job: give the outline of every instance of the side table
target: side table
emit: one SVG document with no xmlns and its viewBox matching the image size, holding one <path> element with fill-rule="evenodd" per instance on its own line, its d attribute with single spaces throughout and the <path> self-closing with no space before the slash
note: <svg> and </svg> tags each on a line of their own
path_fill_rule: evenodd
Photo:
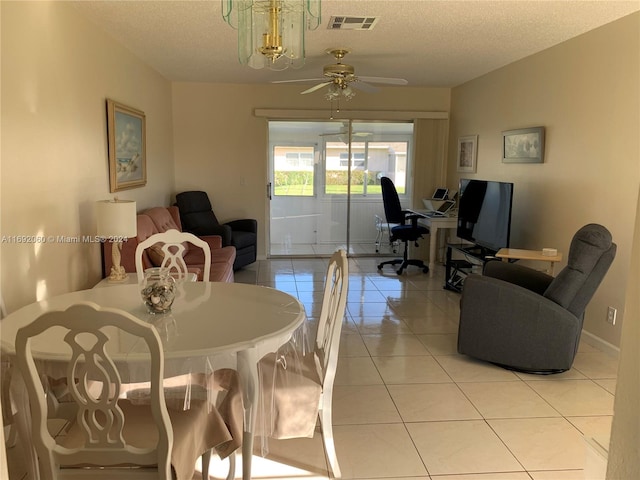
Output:
<svg viewBox="0 0 640 480">
<path fill-rule="evenodd" d="M 550 275 L 554 275 L 554 264 L 562 260 L 562 253 L 558 252 L 555 256 L 543 255 L 541 250 L 531 250 L 507 248 L 502 248 L 494 255 L 506 262 L 510 260 L 531 260 L 536 261 L 549 262 L 550 265 L 547 271 Z"/>
</svg>

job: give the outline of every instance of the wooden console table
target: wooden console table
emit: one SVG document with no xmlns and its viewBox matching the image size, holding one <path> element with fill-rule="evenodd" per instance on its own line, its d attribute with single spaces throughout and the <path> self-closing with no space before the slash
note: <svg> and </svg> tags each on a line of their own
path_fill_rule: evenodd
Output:
<svg viewBox="0 0 640 480">
<path fill-rule="evenodd" d="M 528 260 L 548 262 L 551 263 L 548 272 L 550 275 L 554 275 L 554 264 L 562 260 L 562 253 L 558 252 L 555 256 L 543 255 L 541 250 L 531 250 L 507 248 L 502 248 L 494 255 L 506 262 L 510 260 Z"/>
</svg>

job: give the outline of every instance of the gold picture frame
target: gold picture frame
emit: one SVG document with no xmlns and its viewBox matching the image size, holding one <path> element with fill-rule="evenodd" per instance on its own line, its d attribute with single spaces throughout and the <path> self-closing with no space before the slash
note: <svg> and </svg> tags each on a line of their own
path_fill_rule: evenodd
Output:
<svg viewBox="0 0 640 480">
<path fill-rule="evenodd" d="M 470 135 L 468 136 L 463 136 L 458 138 L 457 161 L 457 172 L 476 173 L 477 155 L 477 149 L 478 135 Z"/>
<path fill-rule="evenodd" d="M 141 187 L 146 185 L 146 120 L 144 112 L 107 99 L 107 112 L 108 146 L 110 186 L 111 193 L 123 190 Z"/>
</svg>

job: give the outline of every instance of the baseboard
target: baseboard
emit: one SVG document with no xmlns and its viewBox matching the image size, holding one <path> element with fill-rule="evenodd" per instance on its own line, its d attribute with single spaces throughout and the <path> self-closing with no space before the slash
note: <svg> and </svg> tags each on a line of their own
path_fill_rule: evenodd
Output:
<svg viewBox="0 0 640 480">
<path fill-rule="evenodd" d="M 620 349 L 614 345 L 609 343 L 597 336 L 583 329 L 582 332 L 581 340 L 599 350 L 615 358 L 619 358 Z"/>
<path fill-rule="evenodd" d="M 608 455 L 608 444 L 604 443 L 604 439 L 598 439 L 590 437 L 584 437 L 586 453 L 585 455 L 584 478 L 590 480 L 605 480 L 607 467 Z"/>
</svg>

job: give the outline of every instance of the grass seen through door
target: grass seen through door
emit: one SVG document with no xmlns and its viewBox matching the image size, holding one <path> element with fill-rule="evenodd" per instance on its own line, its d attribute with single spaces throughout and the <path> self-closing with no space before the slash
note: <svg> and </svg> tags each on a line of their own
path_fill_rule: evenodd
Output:
<svg viewBox="0 0 640 480">
<path fill-rule="evenodd" d="M 314 174 L 310 171 L 278 171 L 275 175 L 275 181 L 274 194 L 277 196 L 314 196 Z M 376 179 L 377 177 L 376 172 L 366 173 L 366 171 L 352 171 L 351 182 L 351 189 L 350 191 L 352 195 L 363 195 L 365 192 L 364 186 L 366 181 L 366 195 L 370 196 L 377 196 L 381 195 L 381 186 Z M 348 176 L 346 171 L 328 171 L 326 173 L 326 178 L 324 190 L 324 194 L 329 195 L 347 195 L 347 190 Z M 405 193 L 404 186 L 396 186 L 399 194 Z"/>
</svg>

